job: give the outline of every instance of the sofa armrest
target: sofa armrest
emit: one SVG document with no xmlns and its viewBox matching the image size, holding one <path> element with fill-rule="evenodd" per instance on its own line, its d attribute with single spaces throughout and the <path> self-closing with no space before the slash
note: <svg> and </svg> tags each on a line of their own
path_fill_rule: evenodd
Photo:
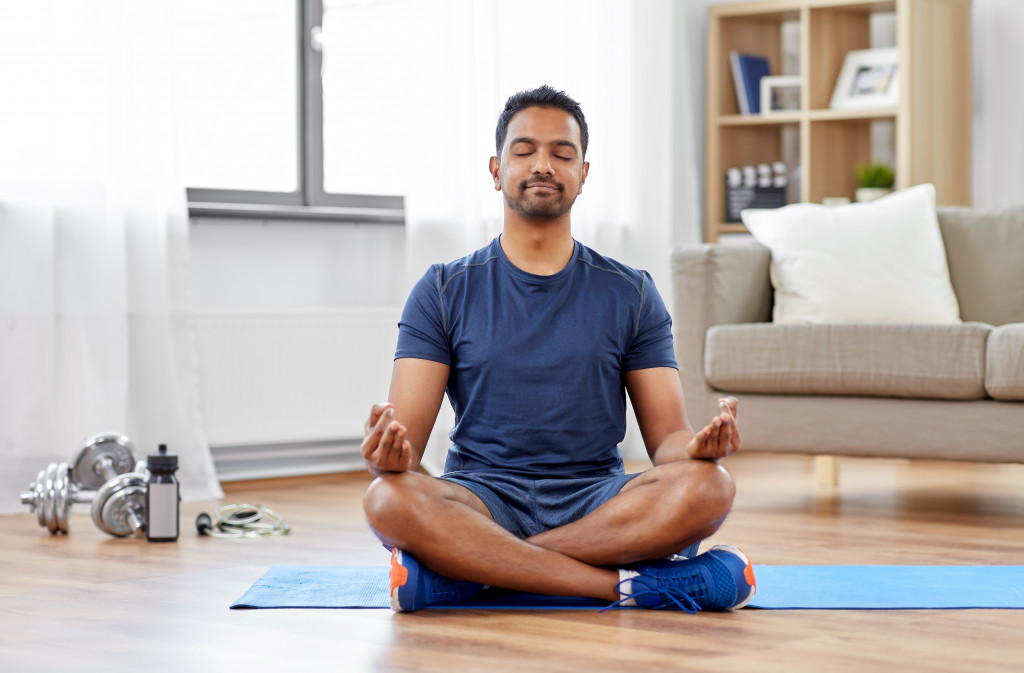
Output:
<svg viewBox="0 0 1024 673">
<path fill-rule="evenodd" d="M 705 334 L 712 325 L 770 321 L 772 306 L 772 290 L 769 278 L 770 253 L 767 248 L 756 243 L 742 246 L 717 244 L 707 244 L 674 250 L 671 257 L 673 280 L 673 316 L 675 351 L 684 390 L 699 418 L 713 409 L 710 405 L 710 389 L 703 376 Z"/>
</svg>

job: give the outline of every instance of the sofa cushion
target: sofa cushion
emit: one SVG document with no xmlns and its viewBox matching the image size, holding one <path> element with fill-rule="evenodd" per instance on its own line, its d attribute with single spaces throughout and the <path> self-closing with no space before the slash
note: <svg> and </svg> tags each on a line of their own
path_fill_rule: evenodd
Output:
<svg viewBox="0 0 1024 673">
<path fill-rule="evenodd" d="M 951 280 L 959 302 L 961 318 L 966 321 L 977 321 L 997 325 L 1024 322 L 1024 205 L 997 211 L 982 211 L 961 207 L 941 207 L 937 209 L 939 223 L 945 245 Z"/>
<path fill-rule="evenodd" d="M 872 202 L 830 207 L 805 202 L 769 210 L 743 210 L 741 217 L 756 239 L 771 250 L 771 277 L 775 290 L 774 322 L 782 324 L 888 323 L 953 324 L 961 322 L 956 298 L 950 281 L 945 250 L 936 217 L 934 186 L 926 184 L 905 189 Z"/>
<path fill-rule="evenodd" d="M 1019 401 L 1024 400 L 1024 322 L 997 327 L 993 330 L 988 339 L 985 386 L 988 393 L 993 399 Z"/>
<path fill-rule="evenodd" d="M 745 393 L 850 395 L 937 399 L 978 399 L 985 398 L 986 346 L 992 326 L 979 323 L 966 323 L 958 325 L 780 325 L 762 323 L 712 326 L 706 334 L 704 367 L 706 380 L 716 389 Z"/>
</svg>

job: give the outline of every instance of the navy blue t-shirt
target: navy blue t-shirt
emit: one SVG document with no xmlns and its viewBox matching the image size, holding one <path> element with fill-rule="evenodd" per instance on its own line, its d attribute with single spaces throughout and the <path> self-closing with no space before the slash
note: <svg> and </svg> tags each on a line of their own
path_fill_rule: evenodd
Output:
<svg viewBox="0 0 1024 673">
<path fill-rule="evenodd" d="M 565 268 L 550 277 L 523 272 L 507 259 L 497 238 L 487 246 L 459 260 L 432 266 L 413 288 L 400 321 L 396 358 L 420 358 L 451 366 L 446 390 L 456 416 L 445 470 L 497 470 L 544 477 L 576 477 L 623 473 L 618 445 L 626 434 L 624 371 L 658 367 L 675 367 L 670 317 L 650 275 L 615 262 L 576 242 L 574 254 Z"/>
</svg>

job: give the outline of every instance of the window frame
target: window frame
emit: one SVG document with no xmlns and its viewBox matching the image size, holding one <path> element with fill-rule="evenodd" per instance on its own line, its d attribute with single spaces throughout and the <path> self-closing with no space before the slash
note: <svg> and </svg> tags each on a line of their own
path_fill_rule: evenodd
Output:
<svg viewBox="0 0 1024 673">
<path fill-rule="evenodd" d="M 321 77 L 322 55 L 315 38 L 322 24 L 323 0 L 296 0 L 296 57 L 297 70 L 295 100 L 298 112 L 298 125 L 296 137 L 296 162 L 299 187 L 292 192 L 282 192 L 186 187 L 189 215 L 195 217 L 278 219 L 353 222 L 364 223 L 405 224 L 404 196 L 330 193 L 324 191 L 323 110 L 323 90 Z"/>
</svg>

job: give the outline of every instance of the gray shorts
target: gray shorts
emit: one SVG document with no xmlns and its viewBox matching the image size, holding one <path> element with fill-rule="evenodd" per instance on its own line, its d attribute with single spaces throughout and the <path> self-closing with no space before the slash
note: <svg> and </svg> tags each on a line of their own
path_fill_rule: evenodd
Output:
<svg viewBox="0 0 1024 673">
<path fill-rule="evenodd" d="M 517 474 L 474 470 L 450 472 L 441 476 L 444 480 L 464 486 L 480 498 L 487 507 L 496 523 L 520 538 L 526 538 L 573 522 L 585 516 L 616 495 L 627 482 L 638 474 L 575 478 L 534 478 Z"/>
<path fill-rule="evenodd" d="M 518 537 L 524 539 L 543 532 L 569 524 L 585 516 L 616 495 L 626 483 L 640 473 L 577 478 L 541 479 L 502 472 L 476 471 L 456 471 L 444 474 L 440 478 L 467 488 L 483 501 L 495 522 Z M 697 555 L 700 543 L 696 542 L 678 553 L 688 559 Z"/>
</svg>

